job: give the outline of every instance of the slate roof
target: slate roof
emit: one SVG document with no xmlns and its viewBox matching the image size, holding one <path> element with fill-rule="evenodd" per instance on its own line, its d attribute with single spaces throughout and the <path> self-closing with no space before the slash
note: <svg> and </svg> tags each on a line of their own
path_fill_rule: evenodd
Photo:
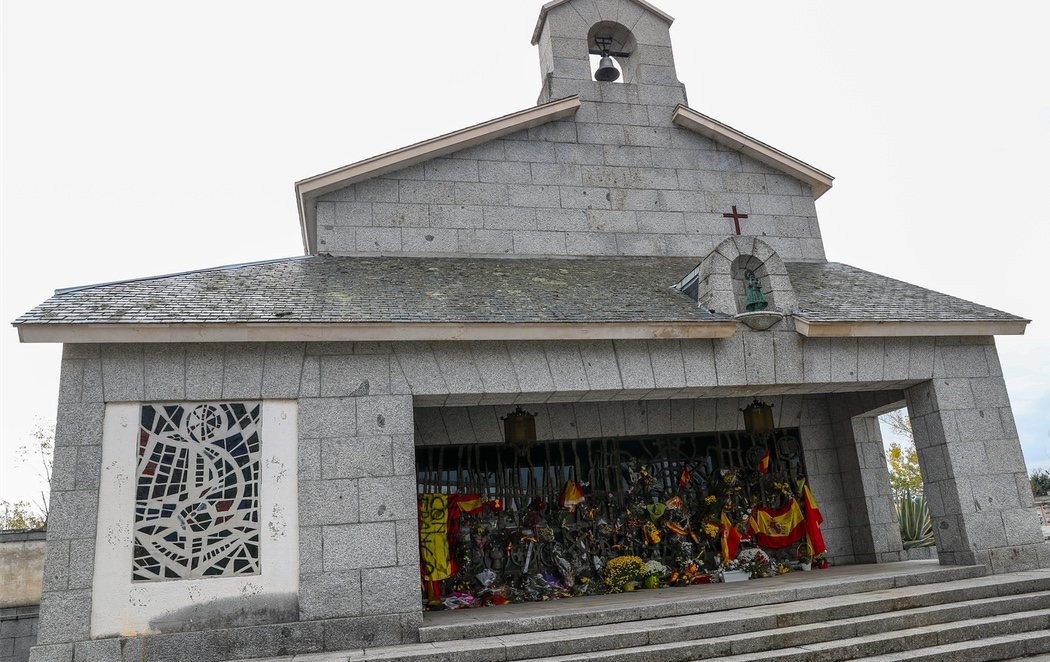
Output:
<svg viewBox="0 0 1050 662">
<path fill-rule="evenodd" d="M 641 258 L 581 259 L 510 259 L 341 257 L 311 256 L 88 287 L 57 294 L 18 319 L 15 324 L 148 323 L 203 323 L 448 322 L 452 323 L 633 322 L 681 322 L 724 321 L 727 317 L 707 312 L 672 286 L 693 266 L 694 260 L 685 260 L 679 275 L 671 277 L 662 261 Z"/>
<path fill-rule="evenodd" d="M 560 259 L 500 259 L 309 256 L 293 258 L 63 290 L 18 319 L 15 324 L 283 323 L 424 322 L 469 323 L 721 322 L 729 318 L 703 310 L 672 286 L 697 265 L 698 259 L 641 257 Z M 838 263 L 787 263 L 787 267 L 800 302 L 799 316 L 811 321 L 953 321 L 1022 319 L 1002 312 Z"/>
<path fill-rule="evenodd" d="M 795 315 L 809 321 L 845 321 L 868 322 L 902 321 L 909 322 L 957 321 L 1019 321 L 1023 318 L 978 304 L 840 263 L 828 262 L 824 263 L 786 263 L 787 270 L 798 296 L 799 306 Z"/>
</svg>

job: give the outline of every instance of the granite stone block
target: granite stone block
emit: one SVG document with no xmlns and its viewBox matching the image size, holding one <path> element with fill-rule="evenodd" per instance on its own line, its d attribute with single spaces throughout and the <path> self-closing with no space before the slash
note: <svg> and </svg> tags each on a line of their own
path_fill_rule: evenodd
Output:
<svg viewBox="0 0 1050 662">
<path fill-rule="evenodd" d="M 299 403 L 299 431 L 300 437 L 309 438 L 331 438 L 354 434 L 357 428 L 357 402 L 359 398 L 351 398 L 300 398 Z"/>
<path fill-rule="evenodd" d="M 415 476 L 389 476 L 385 477 L 360 478 L 360 515 L 363 522 L 416 519 L 417 515 L 416 496 L 416 483 Z"/>
<path fill-rule="evenodd" d="M 745 332 L 741 334 L 743 339 L 746 379 L 748 384 L 764 384 L 776 382 L 775 367 L 775 335 L 764 332 Z"/>
<path fill-rule="evenodd" d="M 320 440 L 320 460 L 321 476 L 324 480 L 357 478 L 375 476 L 390 476 L 394 470 L 392 455 L 393 451 L 392 436 L 363 437 L 349 436 Z"/>
<path fill-rule="evenodd" d="M 102 458 L 102 446 L 82 445 L 77 448 L 77 454 L 75 476 L 75 490 L 97 490 L 99 486 Z"/>
<path fill-rule="evenodd" d="M 324 632 L 324 651 L 338 651 L 396 645 L 402 643 L 403 636 L 398 615 L 371 615 L 348 619 L 331 619 L 323 622 Z"/>
<path fill-rule="evenodd" d="M 351 479 L 333 479 L 331 480 L 300 480 L 299 485 L 299 517 L 302 526 L 333 525 L 359 522 L 361 516 L 359 508 L 359 481 Z"/>
<path fill-rule="evenodd" d="M 144 353 L 144 384 L 146 400 L 161 401 L 179 400 L 185 398 L 185 348 L 181 345 L 151 345 Z"/>
<path fill-rule="evenodd" d="M 111 402 L 122 401 L 142 401 L 145 396 L 143 351 L 141 345 L 103 345 L 101 357 L 104 393 L 106 400 Z"/>
<path fill-rule="evenodd" d="M 316 575 L 303 577 L 300 582 L 299 599 L 300 619 L 306 621 L 322 619 L 351 617 L 362 614 L 362 587 L 360 570 L 349 570 L 347 571 L 330 571 Z"/>
<path fill-rule="evenodd" d="M 228 399 L 257 399 L 261 397 L 262 387 L 265 345 L 254 343 L 231 343 L 226 345 L 223 360 L 223 376 L 222 397 Z"/>
<path fill-rule="evenodd" d="M 47 593 L 42 596 L 40 608 L 40 624 L 38 630 L 38 644 L 43 645 L 75 642 L 90 639 L 91 589 L 61 592 Z M 89 525 L 94 530 L 94 520 Z"/>
<path fill-rule="evenodd" d="M 467 407 L 468 418 L 473 432 L 476 443 L 502 443 L 504 434 L 504 424 L 500 418 L 511 411 L 510 406 L 502 403 L 497 407 L 485 406 Z"/>
<path fill-rule="evenodd" d="M 369 396 L 357 398 L 357 435 L 364 436 L 398 434 L 411 434 L 413 431 L 412 396 Z"/>
<path fill-rule="evenodd" d="M 64 643 L 53 645 L 38 645 L 33 647 L 30 652 L 29 662 L 73 662 L 74 646 L 70 643 Z"/>
<path fill-rule="evenodd" d="M 554 391 L 583 392 L 589 390 L 589 386 L 586 373 L 578 344 L 569 342 L 551 342 L 545 344 L 544 349 L 554 383 Z"/>
<path fill-rule="evenodd" d="M 686 386 L 686 379 L 684 361 L 679 341 L 675 340 L 652 340 L 647 343 L 656 388 L 671 389 L 679 389 Z"/>
<path fill-rule="evenodd" d="M 322 559 L 324 572 L 394 566 L 397 561 L 396 539 L 394 522 L 381 522 L 327 526 L 323 528 L 323 550 Z"/>
<path fill-rule="evenodd" d="M 356 356 L 320 356 L 320 391 L 322 397 L 329 397 L 381 395 L 390 393 L 390 357 L 381 355 L 370 355 Z"/>
<path fill-rule="evenodd" d="M 831 346 L 828 338 L 807 338 L 803 345 L 804 381 L 810 383 L 823 383 L 831 381 Z"/>
<path fill-rule="evenodd" d="M 299 397 L 303 371 L 305 343 L 267 343 L 264 352 L 264 361 L 261 396 L 265 399 L 290 399 Z"/>
<path fill-rule="evenodd" d="M 61 492 L 53 492 L 50 497 L 48 524 L 48 540 L 61 540 L 94 539 L 97 518 L 98 496 L 96 489 Z"/>
<path fill-rule="evenodd" d="M 746 376 L 743 340 L 738 334 L 735 338 L 717 339 L 712 341 L 714 349 L 716 370 L 719 386 L 734 385 L 740 385 L 746 383 Z"/>
<path fill-rule="evenodd" d="M 395 614 L 417 612 L 421 609 L 421 600 L 419 586 L 419 571 L 417 566 L 402 565 L 394 567 L 367 569 L 361 572 L 362 589 L 368 594 L 363 606 L 363 614 Z"/>
</svg>

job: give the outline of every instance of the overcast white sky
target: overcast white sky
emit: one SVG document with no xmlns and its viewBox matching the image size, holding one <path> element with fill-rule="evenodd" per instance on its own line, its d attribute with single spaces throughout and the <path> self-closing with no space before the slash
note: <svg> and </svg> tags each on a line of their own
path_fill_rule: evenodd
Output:
<svg viewBox="0 0 1050 662">
<path fill-rule="evenodd" d="M 292 182 L 361 158 L 531 106 L 540 90 L 537 56 L 529 42 L 540 0 L 153 2 L 3 0 L 0 10 L 2 69 L 2 178 L 0 192 L 3 323 L 9 322 L 60 287 L 302 254 Z M 835 175 L 835 187 L 817 203 L 828 257 L 1032 318 L 1027 335 L 998 340 L 1028 465 L 1050 467 L 1050 334 L 1045 289 L 1050 131 L 1049 39 L 1050 2 L 822 2 L 654 0 L 677 20 L 672 30 L 679 77 L 687 85 L 691 106 Z M 0 499 L 30 498 L 33 472 L 14 465 L 14 452 L 38 420 L 54 420 L 60 349 L 49 345 L 19 345 L 13 328 L 0 333 Z"/>
</svg>

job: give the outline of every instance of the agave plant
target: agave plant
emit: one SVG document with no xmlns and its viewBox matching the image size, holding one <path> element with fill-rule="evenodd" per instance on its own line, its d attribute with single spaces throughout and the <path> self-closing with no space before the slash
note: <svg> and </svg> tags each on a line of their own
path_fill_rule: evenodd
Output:
<svg viewBox="0 0 1050 662">
<path fill-rule="evenodd" d="M 924 495 L 912 495 L 910 491 L 906 491 L 896 502 L 896 507 L 900 525 L 901 538 L 905 549 L 935 545 L 932 520 L 927 502 Z"/>
</svg>

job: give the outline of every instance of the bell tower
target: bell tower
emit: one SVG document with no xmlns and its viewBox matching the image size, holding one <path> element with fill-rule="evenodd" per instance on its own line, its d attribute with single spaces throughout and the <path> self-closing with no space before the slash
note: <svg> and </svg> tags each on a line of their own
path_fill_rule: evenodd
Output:
<svg viewBox="0 0 1050 662">
<path fill-rule="evenodd" d="M 638 101 L 672 106 L 686 102 L 685 88 L 677 79 L 669 30 L 674 19 L 643 0 L 555 0 L 543 6 L 532 40 L 539 48 L 542 88 L 539 103 L 577 94 L 585 101 Z M 615 63 L 620 75 L 610 68 L 610 59 Z M 628 86 L 615 91 L 607 88 L 614 85 Z"/>
</svg>

